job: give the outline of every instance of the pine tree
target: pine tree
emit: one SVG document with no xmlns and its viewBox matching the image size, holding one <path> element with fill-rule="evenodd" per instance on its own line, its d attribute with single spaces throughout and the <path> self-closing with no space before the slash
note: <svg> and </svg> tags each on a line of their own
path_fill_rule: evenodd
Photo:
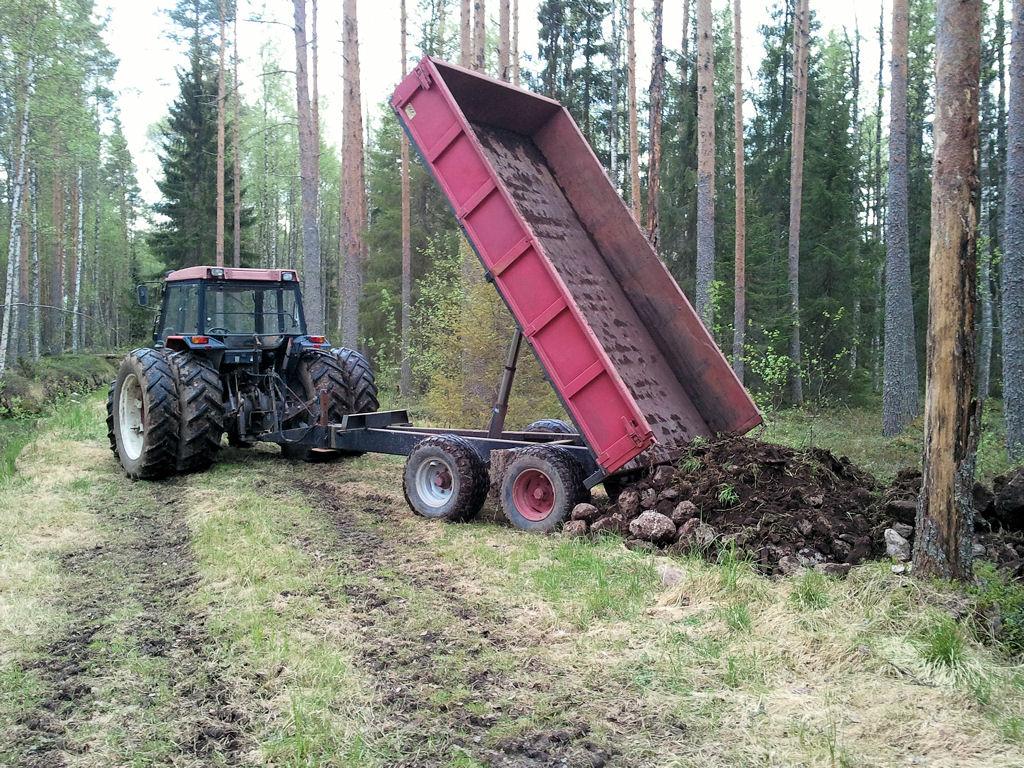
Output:
<svg viewBox="0 0 1024 768">
<path fill-rule="evenodd" d="M 714 73 L 711 0 L 697 0 L 698 60 L 697 64 L 698 118 L 697 191 L 697 230 L 696 311 L 709 330 L 713 327 L 715 307 L 713 303 L 712 290 L 715 277 L 715 186 L 714 182 L 715 166 L 715 130 Z"/>
<path fill-rule="evenodd" d="M 1012 0 L 1012 16 L 1007 133 L 1007 146 L 1002 273 L 1002 343 L 1004 410 L 1006 422 L 1007 450 L 1011 460 L 1018 461 L 1024 458 L 1024 333 L 1020 333 L 1024 325 L 1024 0 Z"/>
<path fill-rule="evenodd" d="M 746 318 L 745 295 L 746 288 L 745 261 L 746 246 L 745 161 L 743 134 L 743 112 L 741 10 L 740 0 L 733 0 L 734 22 L 734 102 L 735 228 L 734 305 L 733 368 L 740 381 L 744 381 L 744 351 Z"/>
</svg>

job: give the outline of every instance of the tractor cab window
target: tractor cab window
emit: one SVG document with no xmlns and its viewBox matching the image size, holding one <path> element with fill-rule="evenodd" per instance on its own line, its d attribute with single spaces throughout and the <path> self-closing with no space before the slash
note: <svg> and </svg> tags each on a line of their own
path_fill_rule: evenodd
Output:
<svg viewBox="0 0 1024 768">
<path fill-rule="evenodd" d="M 269 284 L 265 287 L 247 287 L 226 285 L 206 286 L 205 315 L 205 332 L 214 335 L 260 335 L 265 343 L 275 343 L 274 335 L 298 335 L 304 332 L 297 286 L 283 286 Z"/>
<path fill-rule="evenodd" d="M 163 313 L 160 337 L 165 338 L 171 335 L 192 335 L 199 332 L 199 304 L 200 286 L 196 284 L 179 284 L 169 283 L 166 287 L 164 296 Z"/>
</svg>

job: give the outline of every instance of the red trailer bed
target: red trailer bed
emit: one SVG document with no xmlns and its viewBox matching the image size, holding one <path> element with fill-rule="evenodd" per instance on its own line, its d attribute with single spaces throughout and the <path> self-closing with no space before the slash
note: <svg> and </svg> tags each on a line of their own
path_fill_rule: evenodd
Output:
<svg viewBox="0 0 1024 768">
<path fill-rule="evenodd" d="M 426 57 L 395 91 L 392 102 L 402 124 L 442 188 L 468 238 L 605 474 L 635 466 L 635 460 L 672 461 L 694 437 L 720 432 L 745 432 L 762 422 L 760 414 L 711 337 L 622 201 L 568 112 L 560 103 L 461 68 Z"/>
</svg>

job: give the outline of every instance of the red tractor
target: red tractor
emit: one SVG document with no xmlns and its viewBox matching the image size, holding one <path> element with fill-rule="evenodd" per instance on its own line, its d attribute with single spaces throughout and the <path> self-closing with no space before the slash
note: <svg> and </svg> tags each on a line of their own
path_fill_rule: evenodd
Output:
<svg viewBox="0 0 1024 768">
<path fill-rule="evenodd" d="M 297 275 L 293 270 L 229 268 L 200 266 L 170 272 L 165 279 L 162 304 L 154 333 L 154 348 L 137 348 L 125 356 L 108 394 L 107 419 L 109 442 L 129 478 L 160 478 L 173 473 L 205 469 L 214 459 L 225 431 L 232 446 L 250 446 L 259 441 L 278 442 L 285 457 L 299 458 L 340 453 L 323 448 L 323 428 L 349 414 L 374 412 L 379 408 L 374 374 L 365 358 L 350 348 L 331 348 L 324 336 L 308 336 Z M 139 286 L 139 302 L 148 305 L 148 286 Z"/>
</svg>

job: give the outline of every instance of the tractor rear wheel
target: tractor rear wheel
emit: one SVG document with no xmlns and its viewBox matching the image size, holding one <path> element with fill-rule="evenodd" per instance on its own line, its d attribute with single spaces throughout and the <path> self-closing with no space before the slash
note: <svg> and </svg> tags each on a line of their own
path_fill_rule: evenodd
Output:
<svg viewBox="0 0 1024 768">
<path fill-rule="evenodd" d="M 375 412 L 379 409 L 378 390 L 375 380 L 375 376 L 368 360 L 357 351 L 343 347 L 331 349 L 331 354 L 338 360 L 344 373 L 344 380 L 349 396 L 349 413 L 364 413 Z"/>
<path fill-rule="evenodd" d="M 186 349 L 167 355 L 170 368 L 174 372 L 180 411 L 179 435 L 176 468 L 180 473 L 206 469 L 211 465 L 219 449 L 224 428 L 224 389 L 218 373 L 203 360 Z"/>
<path fill-rule="evenodd" d="M 567 451 L 556 446 L 540 445 L 516 450 L 516 456 L 506 470 L 501 489 L 501 501 L 504 514 L 514 527 L 524 530 L 546 532 L 555 529 L 566 519 L 577 504 L 587 500 L 589 493 L 584 484 L 584 471 L 579 462 Z"/>
<path fill-rule="evenodd" d="M 128 353 L 122 361 L 108 398 L 108 432 L 112 434 L 115 451 L 128 477 L 132 479 L 155 479 L 171 474 L 176 468 L 179 428 L 179 406 L 174 376 L 163 354 L 157 350 L 141 348 Z"/>
<path fill-rule="evenodd" d="M 330 354 L 323 352 L 307 352 L 300 358 L 294 379 L 298 386 L 289 385 L 303 399 L 307 407 L 285 423 L 287 429 L 316 425 L 320 418 L 319 391 L 325 391 L 327 398 L 327 423 L 339 422 L 349 412 L 348 405 L 349 399 L 343 370 L 339 362 Z M 281 455 L 289 460 L 307 461 L 317 459 L 321 460 L 340 456 L 340 452 L 319 451 L 314 453 L 309 445 L 290 443 L 281 443 Z"/>
<path fill-rule="evenodd" d="M 418 442 L 408 456 L 403 474 L 403 491 L 408 504 L 415 514 L 429 518 L 457 522 L 471 519 L 481 510 L 489 489 L 488 473 L 485 463 L 469 442 L 456 435 L 435 435 Z"/>
</svg>

